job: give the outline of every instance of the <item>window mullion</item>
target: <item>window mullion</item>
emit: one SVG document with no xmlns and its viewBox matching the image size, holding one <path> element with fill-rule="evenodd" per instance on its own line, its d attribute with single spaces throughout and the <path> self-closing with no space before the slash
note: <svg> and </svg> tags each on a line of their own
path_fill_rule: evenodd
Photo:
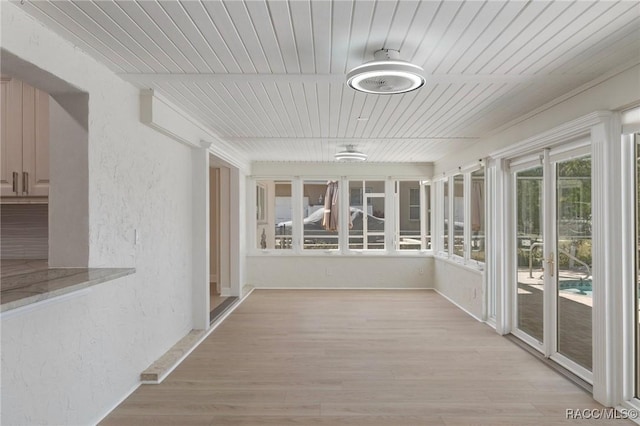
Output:
<svg viewBox="0 0 640 426">
<path fill-rule="evenodd" d="M 464 174 L 463 203 L 464 203 L 463 210 L 463 221 L 464 225 L 463 236 L 463 257 L 466 263 L 470 259 L 471 243 L 471 180 L 471 173 L 469 172 Z"/>
<path fill-rule="evenodd" d="M 298 254 L 302 252 L 303 218 L 303 185 L 300 177 L 295 177 L 292 181 L 292 246 L 294 253 Z"/>
</svg>

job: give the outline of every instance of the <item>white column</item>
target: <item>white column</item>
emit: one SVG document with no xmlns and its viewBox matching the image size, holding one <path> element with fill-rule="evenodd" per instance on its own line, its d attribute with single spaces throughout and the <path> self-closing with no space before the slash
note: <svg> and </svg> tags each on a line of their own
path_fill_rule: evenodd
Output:
<svg viewBox="0 0 640 426">
<path fill-rule="evenodd" d="M 509 192 L 511 188 L 510 181 L 511 177 L 505 160 L 494 160 L 488 171 L 489 183 L 488 188 L 489 198 L 487 232 L 487 271 L 489 284 L 494 286 L 495 295 L 496 331 L 502 335 L 512 332 L 512 299 L 513 295 L 510 281 L 509 260 L 510 256 L 509 252 L 513 243 L 509 241 L 510 229 L 512 225 L 512 212 Z"/>
<path fill-rule="evenodd" d="M 636 218 L 634 214 L 637 194 L 636 189 L 636 166 L 635 137 L 631 134 L 625 134 L 622 139 L 622 194 L 622 229 L 624 230 L 621 243 L 623 270 L 622 293 L 623 308 L 621 312 L 623 320 L 623 334 L 622 355 L 624 362 L 622 366 L 623 389 L 622 400 L 627 401 L 634 400 L 635 394 L 637 373 L 635 368 L 637 358 L 636 351 L 636 340 L 638 323 L 636 317 L 636 264 L 640 259 L 636 259 L 636 234 L 639 230 L 634 233 Z M 637 113 L 640 114 L 640 107 Z"/>
<path fill-rule="evenodd" d="M 621 315 L 623 311 L 622 294 L 623 262 L 622 243 L 623 238 L 622 217 L 622 185 L 620 168 L 621 160 L 620 119 L 618 114 L 603 115 L 602 121 L 591 128 L 592 154 L 592 167 L 593 269 L 593 395 L 596 400 L 606 406 L 614 406 L 621 402 L 623 354 L 622 323 Z"/>
</svg>

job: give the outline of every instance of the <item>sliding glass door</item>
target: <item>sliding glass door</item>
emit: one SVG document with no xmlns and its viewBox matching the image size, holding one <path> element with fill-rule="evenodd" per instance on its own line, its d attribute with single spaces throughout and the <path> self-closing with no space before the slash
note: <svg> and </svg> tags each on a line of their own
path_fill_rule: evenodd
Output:
<svg viewBox="0 0 640 426">
<path fill-rule="evenodd" d="M 514 288 L 513 309 L 513 334 L 584 378 L 590 380 L 592 361 L 592 285 L 591 166 L 588 146 L 577 148 L 548 150 L 518 161 L 511 165 L 512 187 L 512 264 Z"/>
<path fill-rule="evenodd" d="M 555 243 L 557 250 L 557 290 L 556 294 L 557 308 L 557 352 L 588 370 L 592 369 L 592 273 L 591 182 L 591 157 L 584 157 L 556 163 L 556 238 Z"/>
<path fill-rule="evenodd" d="M 543 260 L 544 252 L 543 227 L 543 166 L 536 166 L 515 173 L 515 197 L 516 201 L 515 224 L 516 246 L 516 280 L 517 284 L 516 295 L 516 327 L 528 336 L 534 339 L 536 344 L 541 345 L 544 339 L 543 334 L 544 317 L 543 312 L 543 305 L 545 286 L 545 281 Z"/>
</svg>

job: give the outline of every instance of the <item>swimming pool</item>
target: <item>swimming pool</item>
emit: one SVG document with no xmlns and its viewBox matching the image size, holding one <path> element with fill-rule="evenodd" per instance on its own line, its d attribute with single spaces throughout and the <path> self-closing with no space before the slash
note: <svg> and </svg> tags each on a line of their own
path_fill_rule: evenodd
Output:
<svg viewBox="0 0 640 426">
<path fill-rule="evenodd" d="M 582 280 L 560 280 L 558 283 L 558 287 L 560 291 L 564 291 L 577 294 L 592 296 L 592 279 L 584 279 Z"/>
</svg>

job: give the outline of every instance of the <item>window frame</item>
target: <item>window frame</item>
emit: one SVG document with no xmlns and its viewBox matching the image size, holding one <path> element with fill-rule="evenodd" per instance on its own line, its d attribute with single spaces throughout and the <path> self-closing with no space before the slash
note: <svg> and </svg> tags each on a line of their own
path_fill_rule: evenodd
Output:
<svg viewBox="0 0 640 426">
<path fill-rule="evenodd" d="M 247 213 L 253 219 L 249 228 L 253 237 L 250 242 L 251 246 L 250 253 L 259 253 L 279 255 L 290 255 L 294 253 L 296 240 L 295 231 L 295 190 L 294 179 L 287 177 L 263 177 L 251 179 L 254 190 L 250 192 L 254 193 L 250 203 L 251 209 Z M 292 199 L 291 203 L 292 225 L 291 242 L 290 247 L 284 248 L 259 248 L 261 236 L 256 230 L 260 226 L 268 225 L 269 217 L 268 213 L 270 208 L 275 209 L 275 186 L 279 183 L 289 183 L 291 186 Z M 258 216 L 259 193 L 260 189 L 264 189 L 264 217 L 262 221 Z M 269 191 L 268 184 L 270 181 L 274 186 L 274 205 L 269 207 Z M 274 210 L 274 228 L 275 226 L 275 212 Z"/>
<path fill-rule="evenodd" d="M 409 201 L 408 205 L 409 211 L 409 216 L 408 220 L 414 222 L 421 221 L 421 207 L 422 201 L 420 196 L 421 186 L 418 180 L 418 188 L 409 188 Z M 418 200 L 418 204 L 412 204 L 412 192 L 417 190 Z M 418 210 L 417 218 L 412 217 L 411 213 L 413 212 L 412 207 L 414 209 L 417 208 Z"/>
<path fill-rule="evenodd" d="M 370 254 L 379 253 L 387 253 L 396 251 L 394 246 L 389 244 L 389 234 L 390 230 L 389 224 L 394 222 L 394 218 L 393 209 L 389 210 L 389 197 L 393 195 L 394 191 L 389 192 L 389 186 L 390 180 L 384 177 L 378 178 L 373 177 L 363 178 L 352 177 L 345 179 L 345 186 L 349 188 L 348 195 L 349 196 L 348 203 L 349 209 L 346 211 L 344 207 L 340 210 L 348 215 L 351 215 L 351 182 L 362 182 L 362 187 L 360 188 L 360 200 L 364 209 L 364 204 L 365 198 L 382 198 L 384 207 L 384 223 L 383 240 L 384 246 L 380 249 L 370 249 L 364 247 L 364 238 L 365 234 L 364 221 L 364 216 L 363 217 L 363 232 L 362 236 L 363 242 L 363 247 L 359 249 L 350 247 L 350 242 L 351 234 L 348 229 L 345 233 L 346 241 L 343 252 L 350 253 L 366 253 Z M 371 192 L 366 191 L 368 190 L 367 182 L 379 182 L 383 184 L 384 192 L 374 192 L 371 187 Z M 367 211 L 363 209 L 363 214 L 368 215 Z"/>
<path fill-rule="evenodd" d="M 463 173 L 459 172 L 454 174 L 450 177 L 450 188 L 449 231 L 450 237 L 449 252 L 449 256 L 459 262 L 465 262 L 467 258 L 467 251 L 469 239 L 467 233 L 468 226 L 467 225 L 469 215 L 468 212 L 468 206 L 470 206 L 470 202 L 468 202 L 467 190 L 468 186 L 467 182 L 469 173 Z M 462 177 L 462 231 L 462 255 L 458 254 L 455 249 L 456 235 L 456 214 L 458 211 L 456 208 L 456 185 L 458 176 Z"/>
<path fill-rule="evenodd" d="M 483 176 L 485 189 L 483 196 L 482 204 L 484 213 L 482 217 L 484 222 L 483 227 L 486 239 L 487 221 L 486 217 L 487 207 L 487 175 L 484 164 L 480 161 L 463 168 L 461 167 L 449 173 L 444 173 L 442 177 L 435 182 L 435 208 L 438 213 L 435 218 L 434 228 L 437 232 L 437 246 L 435 250 L 438 256 L 474 269 L 485 270 L 486 254 L 484 262 L 471 258 L 471 247 L 472 233 L 470 224 L 471 216 L 472 174 L 479 170 L 485 170 Z M 462 255 L 454 253 L 455 229 L 450 226 L 455 223 L 455 176 L 462 176 L 463 188 L 463 250 Z M 449 224 L 446 237 L 447 247 L 445 248 L 445 240 L 444 229 L 445 219 Z M 445 218 L 445 183 L 447 187 L 447 217 Z"/>
<path fill-rule="evenodd" d="M 395 252 L 402 253 L 414 253 L 427 252 L 431 253 L 432 249 L 427 249 L 426 238 L 428 236 L 432 242 L 432 235 L 426 235 L 425 233 L 427 229 L 432 229 L 431 223 L 427 226 L 426 221 L 432 219 L 427 214 L 428 207 L 425 193 L 425 187 L 431 187 L 431 181 L 418 179 L 406 179 L 393 179 L 392 182 L 394 186 L 394 214 L 395 218 L 394 222 L 393 243 Z M 401 233 L 401 213 L 401 197 L 400 188 L 402 182 L 409 183 L 416 183 L 417 187 L 410 187 L 408 194 L 408 202 L 406 206 L 409 210 L 412 206 L 418 206 L 419 218 L 415 219 L 407 218 L 411 222 L 419 222 L 419 228 L 420 248 L 416 249 L 400 249 Z M 414 205 L 410 204 L 411 192 L 414 189 L 418 191 L 418 205 Z M 430 205 L 433 200 L 428 200 Z"/>
<path fill-rule="evenodd" d="M 466 256 L 465 258 L 467 262 L 483 265 L 486 261 L 486 250 L 487 228 L 487 170 L 484 166 L 480 166 L 473 169 L 468 172 L 468 184 L 464 187 L 468 188 L 468 201 L 465 207 L 468 211 L 468 225 L 464 230 L 468 233 L 468 237 L 466 240 L 468 244 Z M 481 221 L 482 219 L 481 229 L 483 230 L 484 246 L 484 261 L 477 260 L 472 258 L 473 248 L 473 236 L 472 221 L 473 213 L 472 209 L 473 193 L 473 174 L 481 169 L 483 173 L 482 179 L 483 183 L 482 208 Z"/>
<path fill-rule="evenodd" d="M 433 254 L 434 228 L 434 216 L 433 212 L 435 199 L 433 182 L 420 177 L 361 176 L 313 176 L 261 175 L 248 177 L 248 183 L 253 189 L 248 193 L 249 243 L 249 254 L 253 256 L 349 256 L 360 255 L 381 256 L 420 256 Z M 337 181 L 339 186 L 339 198 L 341 206 L 349 205 L 350 191 L 343 188 L 348 188 L 351 181 L 372 181 L 381 182 L 384 186 L 384 206 L 385 212 L 384 249 L 349 249 L 349 231 L 343 227 L 338 228 L 338 249 L 304 249 L 303 203 L 305 182 L 330 181 Z M 292 223 L 291 246 L 285 249 L 261 249 L 259 245 L 260 237 L 257 233 L 258 222 L 257 217 L 258 186 L 266 181 L 287 182 L 291 183 Z M 399 239 L 399 229 L 395 225 L 397 221 L 399 205 L 395 190 L 396 186 L 405 181 L 417 182 L 420 200 L 420 249 L 401 250 L 396 246 Z M 349 209 L 339 208 L 339 224 L 349 220 Z M 428 206 L 424 186 L 430 189 L 430 197 L 431 215 L 427 214 Z M 432 245 L 431 249 L 427 247 L 427 237 L 429 237 Z M 430 235 L 425 235 L 426 230 L 431 230 Z M 424 223 L 429 219 L 429 224 Z"/>
<path fill-rule="evenodd" d="M 325 184 L 331 181 L 338 182 L 339 200 L 339 206 L 341 206 L 343 199 L 342 195 L 343 191 L 343 180 L 335 176 L 327 178 L 301 177 L 299 179 L 299 218 L 300 224 L 298 232 L 293 231 L 298 235 L 299 241 L 298 247 L 300 254 L 320 254 L 318 253 L 334 254 L 342 252 L 343 246 L 342 240 L 341 238 L 342 228 L 339 224 L 343 223 L 342 208 L 339 208 L 338 219 L 337 248 L 315 249 L 305 248 L 305 244 L 304 219 L 309 216 L 304 216 L 304 190 L 306 182 L 325 182 Z"/>
</svg>

